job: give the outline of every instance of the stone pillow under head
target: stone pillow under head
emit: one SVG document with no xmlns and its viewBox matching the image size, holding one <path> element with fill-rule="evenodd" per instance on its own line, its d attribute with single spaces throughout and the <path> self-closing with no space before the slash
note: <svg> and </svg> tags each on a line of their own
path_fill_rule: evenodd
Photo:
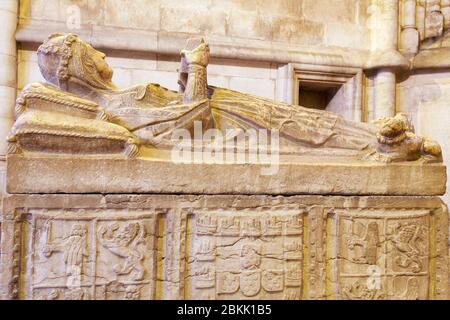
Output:
<svg viewBox="0 0 450 320">
<path fill-rule="evenodd" d="M 15 144 L 20 151 L 31 152 L 45 152 L 65 154 L 119 154 L 124 153 L 129 156 L 129 147 L 132 146 L 135 154 L 137 147 L 135 144 L 137 142 L 133 134 L 124 128 L 115 124 L 99 120 L 75 117 L 58 113 L 52 112 L 29 110 L 18 117 L 13 127 L 8 141 Z"/>
</svg>

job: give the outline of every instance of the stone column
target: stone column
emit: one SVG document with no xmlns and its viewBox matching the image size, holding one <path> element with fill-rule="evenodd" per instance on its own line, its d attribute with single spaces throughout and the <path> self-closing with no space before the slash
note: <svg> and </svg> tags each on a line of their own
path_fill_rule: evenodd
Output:
<svg viewBox="0 0 450 320">
<path fill-rule="evenodd" d="M 376 102 L 376 106 L 374 112 L 374 118 L 377 119 L 383 117 L 390 117 L 395 115 L 396 105 L 396 75 L 394 71 L 389 68 L 382 68 L 378 70 L 375 80 L 376 96 L 375 98 Z"/>
<path fill-rule="evenodd" d="M 410 58 L 414 57 L 417 53 L 419 48 L 419 38 L 420 38 L 418 29 L 416 25 L 416 0 L 403 0 L 403 11 L 401 25 L 401 40 L 399 46 L 401 51 L 406 57 Z"/>
<path fill-rule="evenodd" d="M 444 17 L 444 28 L 447 29 L 450 27 L 450 0 L 441 0 L 440 4 L 441 6 L 441 11 Z"/>
<path fill-rule="evenodd" d="M 420 40 L 422 42 L 425 38 L 425 14 L 426 0 L 419 0 L 418 2 L 417 0 L 416 15 L 416 24 L 419 32 Z"/>
<path fill-rule="evenodd" d="M 375 43 L 373 43 L 374 48 L 380 57 L 386 56 L 384 53 L 396 52 L 398 43 L 398 26 L 399 4 L 398 0 L 384 0 L 380 2 L 380 12 L 377 23 L 377 27 L 374 31 L 376 32 L 374 38 Z M 375 111 L 374 113 L 375 119 L 382 117 L 390 117 L 395 115 L 396 109 L 396 76 L 394 66 L 390 67 L 380 61 L 382 67 L 377 70 L 375 81 Z"/>
<path fill-rule="evenodd" d="M 16 96 L 17 84 L 17 52 L 15 34 L 17 28 L 19 0 L 2 0 L 0 3 L 0 18 L 2 31 L 0 33 L 0 122 L 0 166 L 1 178 L 0 185 L 3 186 L 3 173 L 4 161 L 7 145 L 6 138 L 11 128 L 13 121 L 13 113 Z"/>
<path fill-rule="evenodd" d="M 5 191 L 5 158 L 7 145 L 6 138 L 11 128 L 13 121 L 13 113 L 16 96 L 17 84 L 17 52 L 15 36 L 18 20 L 18 16 L 19 0 L 0 0 L 0 19 L 1 23 L 0 42 L 0 197 Z M 3 216 L 3 212 L 0 212 L 1 218 L 0 231 L 3 235 L 0 246 L 0 288 L 6 288 L 11 287 L 11 293 L 15 290 L 9 285 L 12 285 L 10 273 L 11 270 L 5 266 L 5 260 L 8 260 L 9 256 L 2 252 L 2 248 L 6 248 L 8 243 L 11 229 L 9 221 Z M 0 292 L 0 299 L 11 298 L 13 297 L 2 289 Z"/>
</svg>

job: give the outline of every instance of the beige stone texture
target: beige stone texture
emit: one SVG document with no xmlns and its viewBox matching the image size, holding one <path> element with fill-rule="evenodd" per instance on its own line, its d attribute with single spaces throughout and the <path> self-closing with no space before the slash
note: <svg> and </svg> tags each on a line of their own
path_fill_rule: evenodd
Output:
<svg viewBox="0 0 450 320">
<path fill-rule="evenodd" d="M 272 197 L 266 196 L 142 195 L 15 195 L 6 198 L 3 205 L 4 215 L 2 226 L 2 297 L 9 298 L 55 300 L 68 299 L 292 299 L 447 299 L 448 295 L 447 230 L 448 212 L 437 197 L 324 197 L 316 196 Z M 379 274 L 379 285 L 371 289 L 358 290 L 371 277 L 374 267 Z M 413 232 L 414 242 L 408 243 L 404 235 Z"/>
<path fill-rule="evenodd" d="M 2 31 L 0 34 L 0 180 L 0 197 L 5 193 L 5 158 L 4 156 L 7 152 L 7 144 L 5 139 L 13 122 L 13 106 L 16 98 L 17 82 L 17 47 L 15 39 L 15 34 L 18 22 L 19 1 L 14 0 L 0 2 L 0 20 L 2 24 Z"/>
<path fill-rule="evenodd" d="M 4 196 L 0 213 L 0 299 L 445 299 L 449 299 L 449 216 L 445 203 L 449 203 L 450 144 L 449 119 L 450 65 L 450 0 L 254 0 L 149 0 L 0 0 L 0 17 L 4 27 L 0 40 L 0 132 L 0 156 L 0 188 Z M 205 127 L 237 126 L 273 130 L 279 124 L 287 124 L 282 133 L 280 162 L 212 163 L 174 163 L 169 150 L 157 150 L 158 134 L 174 125 L 166 119 L 179 116 L 181 110 L 188 110 L 174 127 L 192 129 L 189 125 L 200 119 Z M 88 72 L 81 89 L 70 82 L 74 66 L 68 66 L 69 79 L 52 79 L 57 88 L 35 84 L 46 82 L 39 69 L 36 48 L 53 32 L 73 33 L 107 54 L 106 61 Z M 323 110 L 338 114 L 299 109 L 299 90 L 307 82 L 316 90 L 338 88 Z M 200 36 L 206 37 L 209 47 L 188 46 L 180 64 L 180 52 L 189 37 L 198 45 Z M 129 92 L 110 100 L 116 84 Z M 97 96 L 99 83 L 109 93 L 104 101 Z M 154 125 L 154 116 L 164 109 L 163 121 Z M 50 62 L 42 69 L 47 76 L 55 71 Z M 263 175 L 264 170 L 276 167 L 276 175 Z M 375 288 L 371 284 L 373 273 L 378 275 Z M 382 117 L 388 117 L 378 122 L 359 125 Z M 134 110 L 120 113 L 121 105 Z M 99 53 L 90 51 L 91 57 L 99 58 Z M 173 92 L 147 83 L 157 83 Z M 110 67 L 115 74 L 107 80 Z M 7 163 L 1 160 L 7 152 Z"/>
<path fill-rule="evenodd" d="M 442 142 L 443 157 L 448 169 L 450 162 L 450 146 L 449 142 L 450 134 L 450 114 L 448 108 L 448 104 L 450 85 L 450 74 L 447 72 L 420 72 L 411 76 L 405 81 L 401 82 L 398 86 L 398 90 L 400 97 L 399 111 L 405 112 L 409 114 L 413 120 L 417 132 L 423 135 L 436 137 L 435 139 Z M 443 198 L 446 203 L 450 202 L 449 192 Z M 450 190 L 450 184 L 447 183 L 447 190 Z"/>
<path fill-rule="evenodd" d="M 78 4 L 81 14 L 80 27 L 70 31 L 66 22 L 71 13 L 70 9 L 74 4 L 69 1 L 54 0 L 49 2 L 22 0 L 21 4 L 20 17 L 20 27 L 16 37 L 21 41 L 42 42 L 49 32 L 74 31 L 86 38 L 96 46 L 126 50 L 147 51 L 175 54 L 188 35 L 205 34 L 212 46 L 218 48 L 214 54 L 233 59 L 258 60 L 276 58 L 280 62 L 287 62 L 296 56 L 296 62 L 307 62 L 311 57 L 305 53 L 305 48 L 313 48 L 316 52 L 324 51 L 323 59 L 328 59 L 327 55 L 335 53 L 338 47 L 346 55 L 349 47 L 364 55 L 370 47 L 370 30 L 366 24 L 368 1 L 357 1 L 357 6 L 350 5 L 345 1 L 333 1 L 333 9 L 319 2 L 290 0 L 282 1 L 241 1 L 235 0 L 223 2 L 205 0 L 186 3 L 175 1 L 85 1 Z M 359 59 L 344 57 L 349 63 L 366 63 L 362 55 Z M 335 29 L 344 28 L 346 32 L 333 36 Z M 358 41 L 350 41 L 349 34 L 357 37 Z M 286 45 L 293 49 L 293 53 L 286 53 Z M 118 36 L 122 41 L 114 41 Z M 204 19 L 197 19 L 200 14 Z"/>
<path fill-rule="evenodd" d="M 445 191 L 446 176 L 445 167 L 439 164 L 426 165 L 401 163 L 388 165 L 361 161 L 357 162 L 349 159 L 328 159 L 321 157 L 281 157 L 277 173 L 265 176 L 261 174 L 263 168 L 269 169 L 273 164 L 269 163 L 246 164 L 189 164 L 171 163 L 170 154 L 167 158 L 155 159 L 113 159 L 109 160 L 73 158 L 35 157 L 31 158 L 18 155 L 8 155 L 8 192 L 12 194 L 21 193 L 154 193 L 237 194 L 302 194 L 395 195 L 442 195 Z"/>
<path fill-rule="evenodd" d="M 316 45 L 325 43 L 323 37 L 326 26 L 334 23 L 353 25 L 352 32 L 357 33 L 361 32 L 358 28 L 363 25 L 367 15 L 366 11 L 367 1 L 357 1 L 356 7 L 353 1 L 333 1 L 332 7 L 324 2 L 287 0 L 283 1 L 257 1 L 253 2 L 233 0 L 224 3 L 206 0 L 186 3 L 175 1 L 125 1 L 121 0 L 103 1 L 87 1 L 77 2 L 83 15 L 81 29 L 92 30 L 93 25 L 109 27 L 120 29 L 129 28 L 150 31 L 200 33 L 230 37 L 239 37 L 299 43 Z M 35 1 L 23 0 L 21 4 L 21 19 L 24 26 L 31 21 L 36 22 L 42 21 L 65 22 L 68 8 L 74 3 L 67 1 Z M 364 47 L 369 42 L 357 43 L 358 47 Z M 202 15 L 204 19 L 197 19 L 198 15 Z"/>
</svg>

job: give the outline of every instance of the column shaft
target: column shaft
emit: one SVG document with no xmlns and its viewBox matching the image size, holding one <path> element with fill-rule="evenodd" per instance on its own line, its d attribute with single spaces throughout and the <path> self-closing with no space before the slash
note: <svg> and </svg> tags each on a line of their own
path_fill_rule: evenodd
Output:
<svg viewBox="0 0 450 320">
<path fill-rule="evenodd" d="M 396 107 L 396 76 L 394 70 L 384 68 L 379 70 L 375 79 L 375 101 L 376 105 L 375 112 L 375 119 L 383 117 L 391 117 L 395 115 Z"/>
<path fill-rule="evenodd" d="M 15 36 L 18 20 L 18 11 L 19 5 L 18 0 L 2 0 L 0 3 L 0 20 L 2 23 L 2 32 L 0 32 L 0 63 L 1 67 L 0 72 L 0 159 L 6 154 L 7 143 L 6 138 L 11 128 L 13 121 L 13 111 L 16 97 L 17 83 L 17 52 Z"/>
<path fill-rule="evenodd" d="M 398 47 L 399 9 L 399 0 L 384 0 L 379 3 L 381 11 L 377 25 L 374 46 L 377 52 L 382 53 L 397 51 Z M 395 115 L 396 105 L 396 76 L 394 68 L 383 68 L 383 67 L 379 69 L 378 68 L 375 79 L 375 106 L 374 111 L 375 119 L 382 117 L 389 117 Z"/>
</svg>

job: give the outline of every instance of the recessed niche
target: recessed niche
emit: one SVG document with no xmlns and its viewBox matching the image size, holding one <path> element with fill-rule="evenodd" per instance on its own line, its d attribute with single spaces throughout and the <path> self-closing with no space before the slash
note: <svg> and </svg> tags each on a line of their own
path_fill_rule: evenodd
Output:
<svg viewBox="0 0 450 320">
<path fill-rule="evenodd" d="M 342 88 L 342 84 L 320 83 L 308 82 L 304 82 L 300 81 L 299 83 L 298 100 L 300 105 L 309 108 L 317 109 L 321 110 L 325 110 L 329 107 L 333 100 L 339 96 L 338 93 L 341 88 Z"/>
<path fill-rule="evenodd" d="M 339 114 L 348 120 L 361 121 L 362 109 L 362 69 L 356 68 L 290 63 L 279 67 L 277 83 L 277 97 L 278 101 L 310 108 L 330 111 Z"/>
</svg>

